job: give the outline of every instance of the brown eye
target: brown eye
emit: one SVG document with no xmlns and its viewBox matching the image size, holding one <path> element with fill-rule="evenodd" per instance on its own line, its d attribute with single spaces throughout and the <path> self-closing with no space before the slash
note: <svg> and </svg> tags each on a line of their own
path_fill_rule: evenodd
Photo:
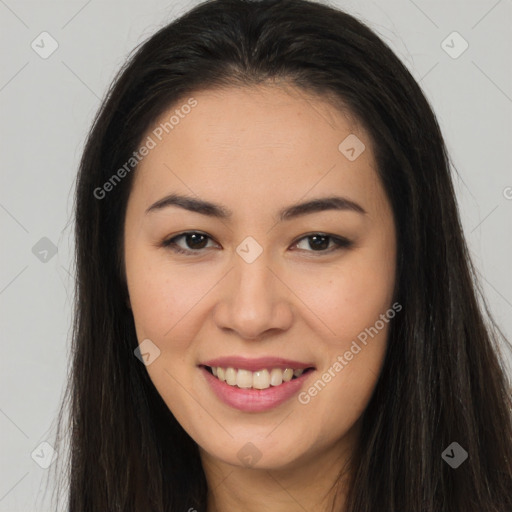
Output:
<svg viewBox="0 0 512 512">
<path fill-rule="evenodd" d="M 178 253 L 188 253 L 199 252 L 206 248 L 207 241 L 212 239 L 208 235 L 198 232 L 185 232 L 162 242 L 162 246 L 167 247 Z M 178 241 L 184 240 L 185 247 L 178 245 Z"/>
<path fill-rule="evenodd" d="M 344 237 L 337 237 L 323 233 L 314 233 L 303 237 L 296 242 L 293 247 L 297 247 L 300 243 L 306 242 L 308 247 L 298 248 L 307 252 L 326 254 L 344 248 L 349 248 L 353 243 Z M 212 238 L 204 233 L 192 231 L 179 234 L 162 242 L 161 246 L 169 248 L 176 253 L 187 254 L 199 253 L 203 250 L 208 248 L 207 243 Z"/>
<path fill-rule="evenodd" d="M 322 253 L 331 252 L 343 248 L 351 247 L 352 242 L 347 239 L 322 233 L 313 233 L 315 234 L 308 235 L 300 239 L 294 246 L 298 246 L 303 241 L 307 241 L 307 247 L 300 249 L 310 252 L 318 252 Z"/>
</svg>

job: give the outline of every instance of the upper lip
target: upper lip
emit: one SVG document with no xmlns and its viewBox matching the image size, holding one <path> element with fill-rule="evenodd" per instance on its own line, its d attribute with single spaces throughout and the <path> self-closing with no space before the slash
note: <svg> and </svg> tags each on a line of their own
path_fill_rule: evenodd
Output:
<svg viewBox="0 0 512 512">
<path fill-rule="evenodd" d="M 255 371 L 265 369 L 269 369 L 278 368 L 283 370 L 288 368 L 293 369 L 304 369 L 314 367 L 313 363 L 306 363 L 298 361 L 281 358 L 273 357 L 247 358 L 239 356 L 231 356 L 227 357 L 220 357 L 203 362 L 201 365 L 205 366 L 214 367 L 242 369 L 250 371 Z"/>
</svg>

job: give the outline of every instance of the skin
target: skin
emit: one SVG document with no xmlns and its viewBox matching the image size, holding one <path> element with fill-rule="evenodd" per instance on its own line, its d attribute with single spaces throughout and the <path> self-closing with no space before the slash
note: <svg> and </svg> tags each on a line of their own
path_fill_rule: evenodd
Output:
<svg viewBox="0 0 512 512">
<path fill-rule="evenodd" d="M 395 278 L 396 236 L 391 208 L 378 177 L 371 142 L 363 127 L 322 98 L 280 83 L 202 91 L 193 95 L 198 104 L 144 157 L 136 171 L 125 219 L 125 266 L 129 296 L 139 342 L 149 338 L 162 352 L 147 368 L 151 380 L 178 421 L 198 444 L 209 488 L 208 511 L 327 511 L 330 504 L 329 490 L 358 441 L 360 418 L 375 387 L 386 350 L 388 327 L 387 323 L 308 404 L 301 404 L 296 396 L 272 410 L 256 413 L 241 412 L 217 400 L 197 365 L 214 357 L 237 355 L 248 357 L 274 356 L 314 363 L 315 369 L 302 388 L 306 390 L 351 347 L 352 341 L 391 307 Z M 233 219 L 218 219 L 173 206 L 145 213 L 148 207 L 170 193 L 184 194 L 221 204 L 233 211 Z M 349 210 L 325 210 L 282 221 L 277 220 L 277 211 L 292 204 L 335 194 L 349 199 L 364 208 L 364 214 Z M 201 249 L 183 237 L 176 242 L 191 255 L 177 254 L 161 243 L 188 230 L 209 235 Z M 307 237 L 319 232 L 352 240 L 352 246 L 328 251 L 337 244 L 327 238 L 328 248 L 317 249 Z M 352 162 L 337 147 L 349 134 L 355 134 L 367 148 Z M 250 265 L 235 250 L 248 235 L 255 239 L 264 252 Z M 246 467 L 236 454 L 249 442 L 256 446 L 261 458 L 254 466 Z M 163 114 L 155 126 L 167 119 L 187 98 Z"/>
</svg>

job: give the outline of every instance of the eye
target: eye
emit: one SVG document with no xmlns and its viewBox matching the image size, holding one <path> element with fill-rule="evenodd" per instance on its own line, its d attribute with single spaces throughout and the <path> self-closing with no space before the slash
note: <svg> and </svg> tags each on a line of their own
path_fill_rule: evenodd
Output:
<svg viewBox="0 0 512 512">
<path fill-rule="evenodd" d="M 190 255 L 194 253 L 198 253 L 207 248 L 208 241 L 213 239 L 204 233 L 194 231 L 190 231 L 178 235 L 163 241 L 161 245 L 168 248 L 177 253 Z M 292 247 L 298 247 L 305 240 L 310 249 L 299 249 L 307 252 L 328 253 L 345 248 L 349 248 L 353 243 L 344 237 L 337 237 L 323 233 L 313 233 L 308 235 L 304 236 L 294 243 Z M 177 243 L 183 239 L 187 247 L 182 247 Z"/>
<path fill-rule="evenodd" d="M 305 249 L 307 252 L 328 253 L 344 248 L 348 248 L 352 245 L 351 241 L 343 237 L 335 237 L 335 236 L 323 233 L 315 233 L 304 236 L 293 245 L 296 247 L 303 241 L 305 241 L 308 247 L 314 249 L 312 250 Z M 333 245 L 330 245 L 331 241 Z"/>
<path fill-rule="evenodd" d="M 188 254 L 195 252 L 198 252 L 204 249 L 207 241 L 210 237 L 204 233 L 193 231 L 186 232 L 171 238 L 162 242 L 162 247 L 167 247 L 177 253 Z M 178 245 L 177 241 L 183 239 L 188 247 L 184 248 Z"/>
</svg>

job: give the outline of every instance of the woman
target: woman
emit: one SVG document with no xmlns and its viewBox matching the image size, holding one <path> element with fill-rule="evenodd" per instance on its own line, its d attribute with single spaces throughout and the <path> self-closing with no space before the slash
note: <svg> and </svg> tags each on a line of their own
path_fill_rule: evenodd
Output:
<svg viewBox="0 0 512 512">
<path fill-rule="evenodd" d="M 481 312 L 455 200 L 445 146 L 435 116 L 415 81 L 389 48 L 361 22 L 333 8 L 302 0 L 215 0 L 196 7 L 143 43 L 118 76 L 94 123 L 83 154 L 76 192 L 77 286 L 73 374 L 68 396 L 72 423 L 69 511 L 266 511 L 512 511 L 512 436 L 510 386 L 498 358 L 497 336 Z"/>
</svg>

